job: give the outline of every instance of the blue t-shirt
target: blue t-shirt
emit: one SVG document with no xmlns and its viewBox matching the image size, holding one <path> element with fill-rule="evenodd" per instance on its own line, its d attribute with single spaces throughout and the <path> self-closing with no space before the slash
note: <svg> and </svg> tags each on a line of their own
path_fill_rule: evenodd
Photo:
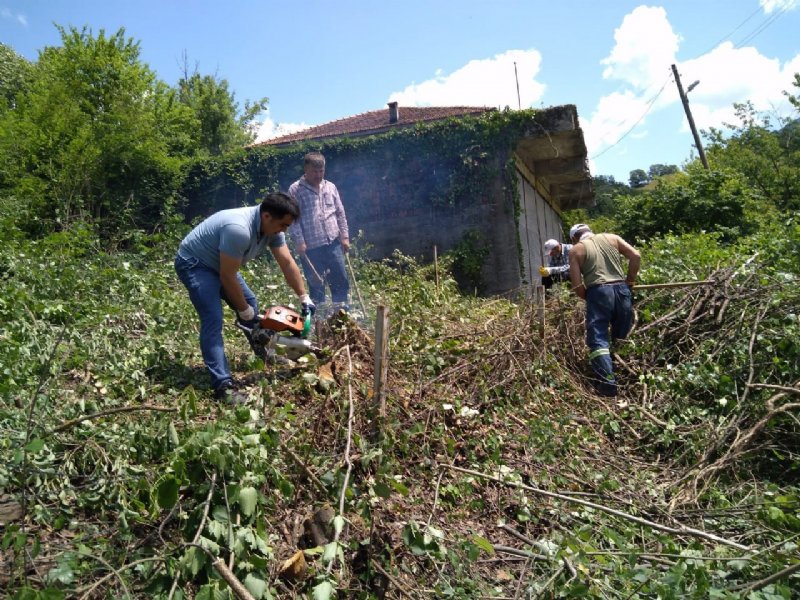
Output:
<svg viewBox="0 0 800 600">
<path fill-rule="evenodd" d="M 244 264 L 256 257 L 267 247 L 278 248 L 285 245 L 285 236 L 283 232 L 273 235 L 264 235 L 260 233 L 260 206 L 222 210 L 212 215 L 197 225 L 181 242 L 178 252 L 183 258 L 196 258 L 205 266 L 219 273 L 220 269 L 220 252 L 240 260 Z"/>
</svg>

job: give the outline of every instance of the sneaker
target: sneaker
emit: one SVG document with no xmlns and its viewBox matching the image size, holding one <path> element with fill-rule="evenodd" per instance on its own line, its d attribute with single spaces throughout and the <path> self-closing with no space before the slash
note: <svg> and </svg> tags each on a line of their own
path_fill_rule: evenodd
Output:
<svg viewBox="0 0 800 600">
<path fill-rule="evenodd" d="M 227 380 L 214 390 L 214 398 L 226 404 L 234 406 L 243 405 L 247 403 L 247 396 L 243 393 L 235 389 L 235 383 L 231 380 Z"/>
</svg>

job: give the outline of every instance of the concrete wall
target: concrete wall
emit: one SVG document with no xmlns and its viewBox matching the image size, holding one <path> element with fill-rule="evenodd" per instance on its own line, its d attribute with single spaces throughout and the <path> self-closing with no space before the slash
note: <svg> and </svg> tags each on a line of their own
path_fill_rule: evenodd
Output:
<svg viewBox="0 0 800 600">
<path fill-rule="evenodd" d="M 540 266 L 546 264 L 544 255 L 543 244 L 547 239 L 553 238 L 563 242 L 562 223 L 561 218 L 549 203 L 545 201 L 535 188 L 517 171 L 516 173 L 522 211 L 519 222 L 519 235 L 522 248 L 523 273 L 522 282 L 523 287 L 528 288 L 525 295 L 530 295 L 529 285 L 534 284 L 539 284 L 541 279 L 538 270 Z"/>
<path fill-rule="evenodd" d="M 480 181 L 461 181 L 464 155 L 446 156 L 428 151 L 417 155 L 409 145 L 395 145 L 390 140 L 382 145 L 351 148 L 329 156 L 325 177 L 337 185 L 346 210 L 352 239 L 359 237 L 370 249 L 368 257 L 377 260 L 389 257 L 397 250 L 423 262 L 432 261 L 435 247 L 440 256 L 460 244 L 468 232 L 478 232 L 481 246 L 488 252 L 482 270 L 483 294 L 530 294 L 530 284 L 539 282 L 538 268 L 542 263 L 542 245 L 548 237 L 561 238 L 561 221 L 557 214 L 517 171 L 516 178 L 518 198 L 514 198 L 506 174 L 507 155 L 478 157 L 484 164 Z M 270 163 L 253 162 L 246 167 L 250 183 L 245 186 L 225 168 L 205 180 L 195 176 L 198 185 L 186 191 L 188 218 L 202 217 L 220 209 L 253 204 L 268 190 L 286 190 L 302 173 L 302 154 L 298 151 L 296 159 Z M 521 208 L 518 220 L 515 214 L 516 204 Z"/>
<path fill-rule="evenodd" d="M 477 200 L 446 197 L 451 188 L 452 165 L 443 160 L 437 163 L 426 157 L 405 162 L 404 170 L 397 170 L 390 149 L 379 155 L 367 156 L 356 154 L 328 160 L 325 177 L 337 185 L 346 211 L 352 239 L 362 232 L 362 238 L 371 248 L 369 256 L 374 259 L 389 257 L 396 250 L 422 261 L 432 261 L 434 245 L 440 255 L 456 247 L 470 230 L 480 232 L 484 247 L 489 251 L 483 270 L 484 294 L 492 295 L 519 288 L 521 280 L 517 246 L 517 230 L 512 199 L 506 192 L 501 175 L 486 184 Z M 297 171 L 280 181 L 281 189 L 286 189 L 302 171 Z M 504 163 L 502 158 L 494 158 L 492 167 L 500 174 Z"/>
</svg>

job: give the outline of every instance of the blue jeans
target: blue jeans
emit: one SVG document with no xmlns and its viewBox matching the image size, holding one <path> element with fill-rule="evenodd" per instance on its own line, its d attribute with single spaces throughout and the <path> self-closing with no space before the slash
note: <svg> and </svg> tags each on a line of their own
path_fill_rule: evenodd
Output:
<svg viewBox="0 0 800 600">
<path fill-rule="evenodd" d="M 306 250 L 305 254 L 301 255 L 301 261 L 309 289 L 309 294 L 314 304 L 320 304 L 325 301 L 325 287 L 326 281 L 330 288 L 332 303 L 348 303 L 349 283 L 346 270 L 344 255 L 340 241 L 336 241 L 328 245 Z"/>
<path fill-rule="evenodd" d="M 624 281 L 618 283 L 595 286 L 588 289 L 586 295 L 586 342 L 590 352 L 589 357 L 593 370 L 597 378 L 596 384 L 599 392 L 604 395 L 613 396 L 618 392 L 610 353 L 609 328 L 613 339 L 625 339 L 633 326 L 633 315 L 631 289 Z"/>
<path fill-rule="evenodd" d="M 195 308 L 200 319 L 200 330 L 199 337 L 202 356 L 211 377 L 212 388 L 216 389 L 225 382 L 233 380 L 225 354 L 222 332 L 223 326 L 223 309 L 220 300 L 223 300 L 233 309 L 224 292 L 219 274 L 201 263 L 195 258 L 187 258 L 177 255 L 174 264 L 177 275 L 188 291 L 190 299 Z M 237 278 L 248 304 L 258 313 L 258 305 L 255 296 L 238 272 Z"/>
</svg>

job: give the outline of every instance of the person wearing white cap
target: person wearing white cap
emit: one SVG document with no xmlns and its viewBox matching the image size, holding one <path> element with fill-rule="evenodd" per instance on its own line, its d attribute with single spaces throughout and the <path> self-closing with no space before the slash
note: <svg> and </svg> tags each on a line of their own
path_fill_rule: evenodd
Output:
<svg viewBox="0 0 800 600">
<path fill-rule="evenodd" d="M 573 244 L 563 244 L 554 239 L 548 239 L 544 245 L 544 253 L 547 258 L 548 266 L 541 266 L 539 270 L 544 287 L 548 289 L 552 286 L 553 282 L 569 281 L 569 254 Z"/>
<path fill-rule="evenodd" d="M 586 338 L 591 366 L 597 378 L 596 385 L 598 392 L 605 396 L 617 396 L 617 387 L 610 351 L 609 328 L 613 340 L 626 338 L 633 325 L 632 290 L 640 267 L 641 259 L 639 252 L 618 235 L 608 233 L 594 234 L 588 224 L 574 224 L 569 233 L 573 246 L 570 256 L 570 280 L 575 294 L 586 301 Z M 628 259 L 627 270 L 623 266 L 622 256 Z"/>
</svg>

